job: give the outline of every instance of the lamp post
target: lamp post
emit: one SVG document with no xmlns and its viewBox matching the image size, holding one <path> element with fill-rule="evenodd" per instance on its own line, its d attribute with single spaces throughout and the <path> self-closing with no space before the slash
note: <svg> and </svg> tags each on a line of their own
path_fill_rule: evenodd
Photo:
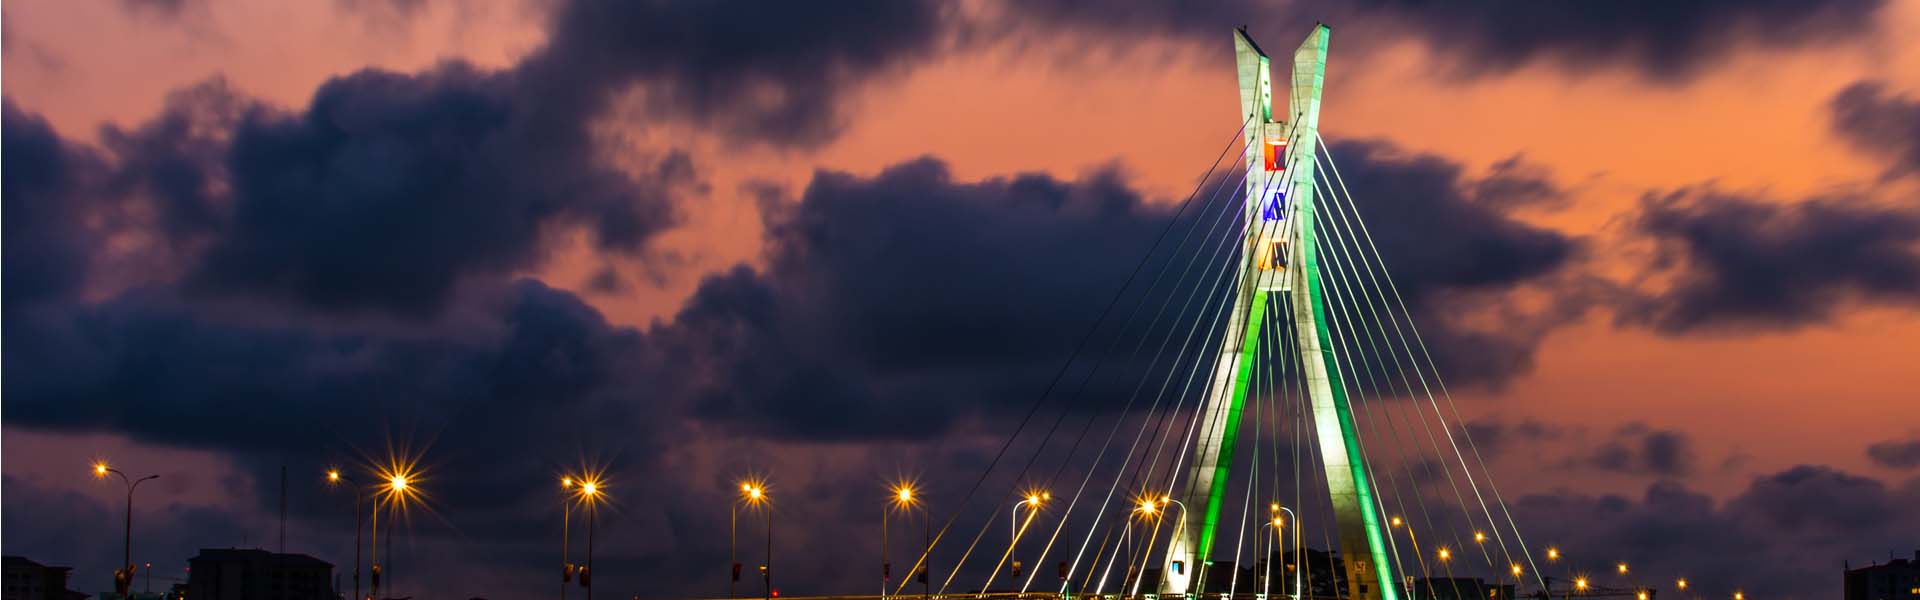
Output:
<svg viewBox="0 0 1920 600">
<path fill-rule="evenodd" d="M 740 484 L 741 497 L 732 503 L 732 508 L 730 522 L 730 576 L 728 598 L 737 597 L 736 589 L 739 576 L 740 564 L 737 559 L 737 548 L 738 510 L 742 502 L 757 507 L 766 499 L 764 487 L 759 483 L 752 481 L 745 481 Z M 769 515 L 769 525 L 772 520 Z"/>
<path fill-rule="evenodd" d="M 1185 535 L 1186 521 L 1188 514 L 1188 509 L 1182 502 L 1163 495 L 1160 501 L 1161 506 L 1171 505 L 1180 507 L 1180 515 L 1176 535 L 1182 540 L 1187 539 Z M 1204 580 L 1206 573 L 1206 557 L 1194 556 L 1203 563 L 1198 566 L 1198 572 L 1192 577 L 1196 584 L 1189 587 L 1190 590 L 1199 589 L 1204 594 Z M 1193 571 L 1197 565 L 1185 565 L 1186 570 Z M 1138 592 L 1137 588 L 1140 582 L 1136 578 L 1134 594 Z M 1149 545 L 1149 554 L 1151 551 L 1151 545 Z M 1162 575 L 1164 583 L 1165 574 Z"/>
<path fill-rule="evenodd" d="M 586 505 L 588 535 L 586 562 L 581 579 L 582 586 L 586 591 L 585 595 L 588 600 L 592 599 L 592 591 L 591 578 L 593 574 L 594 524 L 597 511 L 597 504 L 603 491 L 599 482 L 591 480 L 581 481 L 579 492 L 582 502 Z"/>
<path fill-rule="evenodd" d="M 567 593 L 567 589 L 571 581 L 573 573 L 573 566 L 570 561 L 569 553 L 570 549 L 570 517 L 572 501 L 571 494 L 573 493 L 576 481 L 572 476 L 563 476 L 560 481 L 562 490 L 561 497 L 563 512 L 562 556 L 563 566 L 563 575 L 560 590 L 560 599 L 565 600 Z"/>
<path fill-rule="evenodd" d="M 1290 509 L 1274 502 L 1270 507 L 1271 512 L 1287 514 L 1294 521 L 1293 536 L 1293 547 L 1298 561 L 1301 557 L 1301 526 L 1296 513 Z M 1294 590 L 1291 597 L 1295 600 L 1299 600 L 1303 591 L 1302 584 L 1302 573 L 1305 569 L 1297 568 L 1294 571 Z M 1274 517 L 1273 527 L 1277 530 L 1283 527 L 1284 523 L 1277 513 Z M 1269 561 L 1268 570 L 1270 576 L 1271 564 Z M 1272 539 L 1270 535 L 1270 547 Z"/>
<path fill-rule="evenodd" d="M 354 500 L 352 512 L 355 523 L 355 564 L 352 571 L 352 576 L 354 584 L 354 596 L 355 600 L 361 600 L 360 591 L 361 575 L 360 568 L 361 564 L 362 532 L 364 521 L 362 517 L 362 500 L 364 496 L 359 489 L 352 489 Z M 330 486 L 345 484 L 351 488 L 354 484 L 353 480 L 335 469 L 326 472 L 327 481 Z"/>
<path fill-rule="evenodd" d="M 893 488 L 889 505 L 883 507 L 882 516 L 882 582 L 881 593 L 882 599 L 888 595 L 890 584 L 890 574 L 888 520 L 892 510 L 897 509 L 910 515 L 916 500 L 911 484 L 902 483 Z"/>
<path fill-rule="evenodd" d="M 379 539 L 379 519 L 382 501 L 377 498 L 372 513 L 372 529 L 374 538 L 369 545 L 372 578 L 369 597 L 378 598 L 383 572 L 378 559 Z M 410 477 L 406 473 L 396 472 L 387 476 L 385 488 L 385 501 L 388 510 L 395 510 L 411 491 Z M 397 517 L 389 515 L 387 550 L 391 560 L 392 521 Z"/>
<path fill-rule="evenodd" d="M 1050 499 L 1050 492 L 1030 492 L 1028 496 L 1015 504 L 1010 514 L 1010 530 L 1011 534 L 1009 552 L 1009 559 L 1014 567 L 1014 577 L 1018 578 L 1018 571 L 1017 544 L 1023 529 L 1019 524 L 1018 513 L 1022 506 L 1027 507 L 1029 512 L 1028 518 L 1029 522 L 1036 517 L 1041 503 Z"/>
<path fill-rule="evenodd" d="M 136 479 L 130 479 L 125 473 L 102 462 L 93 464 L 93 472 L 96 478 L 104 478 L 109 474 L 118 475 L 126 486 L 125 523 L 123 542 L 123 566 L 115 571 L 115 590 L 121 595 L 127 595 L 135 567 L 130 558 L 131 538 L 131 515 L 134 492 L 140 483 L 158 478 L 158 474 L 149 475 Z"/>
</svg>

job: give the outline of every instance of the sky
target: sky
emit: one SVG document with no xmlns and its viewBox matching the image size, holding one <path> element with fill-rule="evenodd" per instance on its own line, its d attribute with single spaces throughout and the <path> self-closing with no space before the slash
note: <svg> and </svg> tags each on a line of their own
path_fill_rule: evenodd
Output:
<svg viewBox="0 0 1920 600">
<path fill-rule="evenodd" d="M 5 552 L 74 567 L 79 590 L 109 589 L 123 489 L 89 476 L 93 460 L 163 477 L 140 488 L 135 559 L 178 576 L 197 547 L 277 547 L 281 473 L 287 472 L 287 548 L 344 564 L 353 547 L 349 496 L 322 486 L 319 473 L 417 454 L 427 501 L 403 521 L 394 584 L 433 597 L 523 598 L 549 594 L 559 528 L 558 473 L 602 469 L 614 500 L 599 520 L 596 588 L 655 597 L 721 594 L 735 482 L 751 473 L 768 479 L 778 507 L 780 587 L 789 595 L 870 590 L 879 544 L 869 537 L 892 481 L 918 479 L 937 516 L 968 532 L 1027 481 L 997 475 L 959 507 L 994 456 L 1159 231 L 1196 220 L 1181 207 L 1235 127 L 1231 28 L 1243 25 L 1271 51 L 1291 47 L 1318 21 L 1333 27 L 1321 130 L 1436 349 L 1463 418 L 1530 544 L 1554 543 L 1584 570 L 1630 559 L 1649 581 L 1688 576 L 1708 595 L 1743 588 L 1753 599 L 1835 596 L 1841 568 L 1920 550 L 1920 407 L 1910 355 L 1920 332 L 1920 2 L 1892 0 L 1539 3 L 1084 1 L 839 3 L 359 0 L 306 2 L 10 0 L 3 5 L 4 176 L 0 420 Z M 1111 381 L 1097 380 L 1090 408 L 1059 410 L 1068 423 L 1126 421 Z M 1045 455 L 1047 446 L 1019 442 L 1010 456 Z"/>
</svg>

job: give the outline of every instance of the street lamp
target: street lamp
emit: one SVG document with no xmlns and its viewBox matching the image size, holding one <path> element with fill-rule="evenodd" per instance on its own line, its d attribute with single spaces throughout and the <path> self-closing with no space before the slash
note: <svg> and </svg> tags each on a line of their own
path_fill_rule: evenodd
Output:
<svg viewBox="0 0 1920 600">
<path fill-rule="evenodd" d="M 1426 559 L 1418 544 L 1417 534 L 1412 527 L 1406 525 L 1402 518 L 1398 516 L 1393 516 L 1389 518 L 1390 529 L 1404 527 L 1408 534 L 1413 553 L 1420 562 L 1420 566 L 1423 572 L 1427 569 Z M 1409 597 L 1413 596 L 1412 582 L 1410 578 L 1406 584 Z M 1296 529 L 1296 537 L 1298 532 Z"/>
<path fill-rule="evenodd" d="M 729 598 L 733 597 L 735 584 L 738 579 L 739 564 L 737 560 L 737 512 L 741 502 L 757 508 L 764 504 L 767 514 L 766 543 L 766 558 L 760 569 L 765 587 L 767 600 L 771 600 L 771 558 L 773 515 L 769 497 L 767 493 L 765 483 L 761 481 L 749 479 L 740 484 L 741 498 L 734 503 L 730 539 L 730 555 L 734 556 L 733 573 L 729 588 Z"/>
<path fill-rule="evenodd" d="M 361 566 L 362 533 L 364 522 L 362 515 L 362 501 L 364 496 L 359 489 L 352 489 L 354 501 L 353 508 L 353 515 L 355 523 L 355 563 L 352 574 L 355 588 L 354 599 L 360 600 Z M 337 469 L 329 469 L 326 474 L 327 483 L 331 486 L 337 487 L 344 484 L 350 487 L 354 484 L 353 480 L 342 473 Z"/>
<path fill-rule="evenodd" d="M 408 500 L 419 494 L 414 475 L 411 471 L 411 463 L 396 463 L 377 476 L 385 482 L 377 490 L 383 497 L 375 499 L 371 527 L 373 538 L 369 544 L 371 579 L 370 596 L 379 598 L 379 591 L 382 581 L 383 570 L 379 561 L 379 520 L 383 501 L 389 513 L 387 551 L 391 562 L 392 548 L 392 522 L 398 518 L 398 512 Z"/>
<path fill-rule="evenodd" d="M 579 489 L 578 494 L 581 502 L 586 506 L 588 535 L 586 564 L 582 570 L 582 574 L 580 578 L 581 585 L 586 591 L 586 599 L 591 600 L 592 594 L 591 578 L 593 572 L 594 524 L 597 511 L 597 505 L 604 493 L 601 482 L 591 479 L 582 479 L 579 483 Z"/>
<path fill-rule="evenodd" d="M 94 477 L 103 479 L 109 474 L 114 474 L 121 478 L 126 487 L 125 522 L 123 542 L 123 567 L 116 569 L 115 576 L 116 591 L 121 595 L 128 595 L 135 566 L 130 559 L 131 537 L 131 514 L 134 492 L 138 485 L 145 481 L 158 478 L 158 474 L 149 475 L 136 479 L 131 479 L 123 472 L 109 466 L 104 462 L 96 462 L 93 466 Z"/>
<path fill-rule="evenodd" d="M 891 491 L 889 505 L 883 506 L 882 515 L 882 590 L 881 594 L 883 598 L 888 595 L 888 589 L 890 585 L 891 565 L 888 557 L 889 543 L 888 521 L 890 516 L 891 509 L 896 509 L 910 514 L 916 501 L 915 492 L 911 483 L 902 483 L 895 486 Z M 930 545 L 930 515 L 927 525 L 927 536 Z M 929 557 L 923 555 L 921 561 Z"/>
<path fill-rule="evenodd" d="M 570 517 L 572 500 L 569 496 L 573 493 L 577 481 L 572 476 L 562 476 L 560 480 L 563 511 L 563 527 L 562 546 L 563 574 L 560 596 L 562 600 L 566 598 L 568 586 L 571 582 L 574 570 L 569 558 L 570 544 Z"/>
<path fill-rule="evenodd" d="M 1034 491 L 1029 493 L 1025 498 L 1015 504 L 1010 515 L 1010 526 L 1011 538 L 1009 552 L 1009 558 L 1015 569 L 1014 577 L 1018 576 L 1017 544 L 1023 529 L 1019 523 L 1018 512 L 1022 506 L 1027 507 L 1029 512 L 1028 518 L 1029 524 L 1037 516 L 1040 505 L 1051 498 L 1050 492 Z"/>
<path fill-rule="evenodd" d="M 1274 514 L 1272 523 L 1276 534 L 1279 529 L 1283 527 L 1284 523 L 1278 513 L 1284 513 L 1294 520 L 1293 543 L 1296 559 L 1300 561 L 1301 553 L 1301 526 L 1296 512 L 1277 503 L 1270 503 L 1270 513 Z M 1301 578 L 1303 570 L 1296 568 L 1294 572 L 1295 576 L 1293 599 L 1298 600 L 1303 592 Z M 1270 559 L 1268 565 L 1269 583 L 1272 563 Z M 1271 547 L 1273 536 L 1270 535 L 1269 547 Z M 1283 551 L 1282 558 L 1286 555 Z"/>
</svg>

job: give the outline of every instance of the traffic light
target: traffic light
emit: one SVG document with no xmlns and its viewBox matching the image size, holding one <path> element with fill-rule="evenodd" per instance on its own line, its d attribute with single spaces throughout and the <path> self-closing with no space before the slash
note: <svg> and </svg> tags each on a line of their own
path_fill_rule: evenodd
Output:
<svg viewBox="0 0 1920 600">
<path fill-rule="evenodd" d="M 736 582 L 740 581 L 743 564 L 738 562 L 733 562 L 731 568 L 731 573 L 732 581 Z"/>
<path fill-rule="evenodd" d="M 575 569 L 575 566 L 571 563 L 564 563 L 563 568 L 563 583 L 568 583 L 572 582 Z"/>
<path fill-rule="evenodd" d="M 918 570 L 916 577 L 918 583 L 928 583 L 928 579 L 927 568 L 923 565 Z"/>
<path fill-rule="evenodd" d="M 380 585 L 382 570 L 381 566 L 375 563 L 371 568 L 371 585 L 377 588 Z"/>
<path fill-rule="evenodd" d="M 578 574 L 578 580 L 581 588 L 590 587 L 590 569 L 584 565 L 577 568 Z"/>
<path fill-rule="evenodd" d="M 1069 575 L 1069 563 L 1065 561 L 1062 561 L 1057 564 L 1057 570 L 1058 578 L 1063 581 L 1067 580 Z"/>
<path fill-rule="evenodd" d="M 764 564 L 759 565 L 759 569 L 760 573 L 763 577 L 763 579 L 768 577 L 769 573 L 768 566 Z"/>
<path fill-rule="evenodd" d="M 1012 575 L 1016 577 L 1020 576 L 1022 567 L 1022 563 L 1018 560 L 1014 560 L 1011 565 L 1012 571 Z"/>
</svg>

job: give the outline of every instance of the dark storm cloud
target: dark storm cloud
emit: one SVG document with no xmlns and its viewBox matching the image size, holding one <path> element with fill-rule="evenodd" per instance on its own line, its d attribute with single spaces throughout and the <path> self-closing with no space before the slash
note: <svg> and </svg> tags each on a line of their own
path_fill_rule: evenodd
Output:
<svg viewBox="0 0 1920 600">
<path fill-rule="evenodd" d="M 1794 204 L 1781 204 L 1704 189 L 1689 189 L 1644 199 L 1630 226 L 1656 243 L 1659 250 L 1650 272 L 1671 281 L 1665 288 L 1628 302 L 1619 315 L 1623 323 L 1646 325 L 1669 335 L 1701 330 L 1756 330 L 1785 329 L 1826 321 L 1841 307 L 1858 304 L 1913 305 L 1920 302 L 1920 211 L 1903 207 L 1884 207 L 1847 199 L 1814 198 Z"/>
<path fill-rule="evenodd" d="M 1689 436 L 1677 430 L 1655 430 L 1637 422 L 1615 432 L 1612 437 L 1579 461 L 1586 466 L 1607 471 L 1668 477 L 1688 474 L 1695 469 L 1696 461 Z"/>
<path fill-rule="evenodd" d="M 1521 445 L 1558 440 L 1566 433 L 1561 427 L 1528 418 L 1515 423 L 1490 418 L 1468 421 L 1462 428 L 1465 434 L 1471 438 L 1474 448 L 1490 461 Z"/>
<path fill-rule="evenodd" d="M 1533 2 L 1526 0 L 1482 0 L 1467 2 L 1427 2 L 1415 0 L 1369 0 L 1351 3 L 1309 2 L 1276 3 L 1253 0 L 1197 4 L 1165 0 L 1091 2 L 1084 0 L 1046 0 L 1004 3 L 1013 20 L 1040 32 L 1052 28 L 1084 31 L 1117 43 L 1143 35 L 1172 35 L 1224 48 L 1230 28 L 1249 24 L 1256 37 L 1269 41 L 1268 54 L 1285 57 L 1314 21 L 1330 23 L 1349 47 L 1384 47 L 1412 35 L 1436 53 L 1449 59 L 1457 73 L 1469 76 L 1506 73 L 1535 62 L 1547 62 L 1574 74 L 1618 65 L 1660 81 L 1684 81 L 1744 48 L 1787 49 L 1828 44 L 1868 33 L 1885 0 L 1718 0 L 1691 2 L 1648 0 L 1590 3 Z"/>
<path fill-rule="evenodd" d="M 569 0 L 554 5 L 547 46 L 518 66 L 529 94 L 537 95 L 542 113 L 565 119 L 576 113 L 600 114 L 614 96 L 638 88 L 645 106 L 654 114 L 684 118 L 743 143 L 814 147 L 832 138 L 844 124 L 844 96 L 868 81 L 929 57 L 946 42 L 949 4 L 929 1 L 862 0 L 821 4 L 735 0 L 704 2 Z"/>
<path fill-rule="evenodd" d="M 1581 310 L 1583 302 L 1570 295 L 1535 313 L 1518 313 L 1505 308 L 1505 292 L 1558 277 L 1575 261 L 1582 242 L 1557 231 L 1531 226 L 1504 213 L 1512 206 L 1548 202 L 1565 195 L 1542 172 L 1515 159 L 1500 163 L 1488 177 L 1476 179 L 1465 174 L 1463 166 L 1437 156 L 1404 152 L 1383 141 L 1337 142 L 1328 147 L 1378 250 L 1444 375 L 1450 380 L 1498 384 L 1531 368 L 1533 352 L 1546 331 L 1567 321 Z M 1496 307 L 1501 313 L 1501 329 L 1476 328 L 1442 306 Z M 1358 274 L 1346 284 L 1352 289 L 1362 288 Z M 1358 236 L 1350 224 L 1336 235 Z M 1322 218 L 1329 224 L 1338 216 Z"/>
<path fill-rule="evenodd" d="M 1875 463 L 1888 468 L 1899 469 L 1911 469 L 1920 467 L 1920 438 L 1908 440 L 1890 440 L 1873 443 L 1867 447 L 1866 454 Z"/>
<path fill-rule="evenodd" d="M 741 268 L 707 279 L 663 334 L 676 353 L 704 360 L 687 371 L 703 415 L 713 418 L 751 416 L 764 434 L 809 436 L 912 435 L 937 431 L 974 411 L 1025 404 L 1090 323 L 1173 213 L 1171 209 L 1147 205 L 1111 171 L 1068 182 L 1036 173 L 974 182 L 955 182 L 942 162 L 929 158 L 892 166 L 871 179 L 838 172 L 819 172 L 795 204 L 773 199 L 763 205 L 769 233 L 765 272 Z"/>
<path fill-rule="evenodd" d="M 1692 588 L 1711 592 L 1767 589 L 1784 596 L 1813 597 L 1833 593 L 1833 571 L 1842 560 L 1863 561 L 1912 542 L 1908 533 L 1920 529 L 1920 515 L 1906 508 L 1920 503 L 1920 479 L 1897 486 L 1821 466 L 1803 465 L 1754 478 L 1746 488 L 1718 507 L 1711 497 L 1669 480 L 1650 485 L 1643 497 L 1591 496 L 1568 492 L 1528 495 L 1513 502 L 1514 513 L 1531 544 L 1553 543 L 1563 552 L 1565 566 L 1576 572 L 1604 570 L 1616 560 L 1627 559 L 1642 581 L 1686 576 Z M 1755 569 L 1753 565 L 1774 565 L 1767 569 Z"/>
<path fill-rule="evenodd" d="M 202 289 L 271 297 L 328 310 L 377 309 L 412 315 L 438 312 L 462 278 L 478 274 L 498 276 L 532 266 L 544 255 L 544 233 L 557 226 L 577 225 L 595 233 L 600 249 L 632 253 L 673 222 L 672 196 L 696 183 L 690 160 L 684 154 L 670 153 L 644 172 L 632 175 L 602 164 L 585 134 L 541 130 L 504 76 L 450 63 L 415 75 L 365 71 L 327 82 L 316 92 L 307 110 L 299 115 L 253 110 L 234 127 L 227 163 L 233 202 L 230 225 L 213 240 L 189 281 Z"/>
<path fill-rule="evenodd" d="M 100 159 L 89 150 L 67 143 L 40 117 L 23 112 L 7 97 L 4 101 L 4 123 L 0 125 L 0 178 L 0 198 L 4 203 L 0 243 L 4 243 L 4 266 L 0 266 L 6 318 L 10 324 L 18 311 L 38 302 L 69 300 L 85 285 L 95 244 L 84 220 L 96 203 L 102 170 Z"/>
<path fill-rule="evenodd" d="M 1835 96 L 1830 105 L 1833 129 L 1843 138 L 1858 148 L 1887 158 L 1891 163 L 1886 172 L 1888 177 L 1920 174 L 1920 101 L 1903 94 L 1893 94 L 1881 81 L 1861 81 L 1850 85 Z"/>
<path fill-rule="evenodd" d="M 5 353 L 5 421 L 11 426 L 63 432 L 117 432 L 142 442 L 229 452 L 262 475 L 279 460 L 309 467 L 357 459 L 355 450 L 378 454 L 383 430 L 430 434 L 449 508 L 481 511 L 514 503 L 532 490 L 505 478 L 549 471 L 548 460 L 575 455 L 579 443 L 624 447 L 642 464 L 662 431 L 635 417 L 647 404 L 636 394 L 647 387 L 645 365 L 651 364 L 640 333 L 608 325 L 598 313 L 570 294 L 523 281 L 486 300 L 473 300 L 472 317 L 435 332 L 327 332 L 317 328 L 233 322 L 201 313 L 163 289 L 137 289 L 98 305 L 78 305 L 8 322 L 8 344 L 35 351 Z"/>
</svg>

